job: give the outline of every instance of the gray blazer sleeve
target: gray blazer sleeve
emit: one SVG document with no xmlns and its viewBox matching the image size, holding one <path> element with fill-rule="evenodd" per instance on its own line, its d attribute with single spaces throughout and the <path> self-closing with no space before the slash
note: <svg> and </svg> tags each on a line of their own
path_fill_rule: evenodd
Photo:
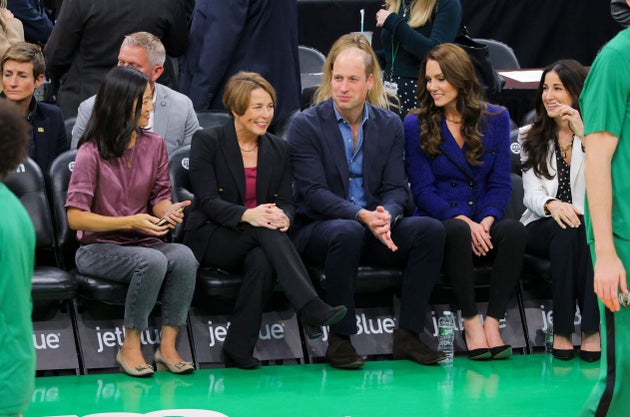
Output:
<svg viewBox="0 0 630 417">
<path fill-rule="evenodd" d="M 92 112 L 95 100 L 95 96 L 92 96 L 81 103 L 78 109 L 78 113 L 72 131 L 71 149 L 77 149 L 78 142 L 86 128 L 87 124 Z"/>
</svg>

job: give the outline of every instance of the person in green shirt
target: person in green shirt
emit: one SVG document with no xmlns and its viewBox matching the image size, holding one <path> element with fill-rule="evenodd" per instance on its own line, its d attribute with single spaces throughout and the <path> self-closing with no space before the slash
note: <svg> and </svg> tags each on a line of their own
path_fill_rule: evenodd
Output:
<svg viewBox="0 0 630 417">
<path fill-rule="evenodd" d="M 31 290 L 31 280 L 34 266 L 35 232 L 29 216 L 17 197 L 10 191 L 4 183 L 0 182 L 0 203 L 5 221 L 0 222 L 0 333 L 3 339 L 0 349 L 0 416 L 18 416 L 27 408 L 34 388 L 35 366 L 35 352 L 32 339 L 33 329 L 31 318 L 32 307 Z M 0 105 L 0 180 L 15 169 L 26 156 L 30 125 L 18 112 L 13 104 L 2 101 Z"/>
<path fill-rule="evenodd" d="M 579 416 L 628 416 L 627 400 L 630 396 L 629 372 L 630 364 L 630 308 L 623 308 L 625 303 L 619 303 L 628 293 L 625 269 L 630 266 L 630 184 L 628 177 L 630 173 L 630 72 L 630 28 L 618 33 L 601 51 L 593 63 L 580 97 L 580 104 L 583 114 L 586 149 L 585 176 L 588 203 L 585 212 L 585 223 L 594 266 L 594 291 L 598 295 L 601 321 L 602 358 L 599 378 Z"/>
</svg>

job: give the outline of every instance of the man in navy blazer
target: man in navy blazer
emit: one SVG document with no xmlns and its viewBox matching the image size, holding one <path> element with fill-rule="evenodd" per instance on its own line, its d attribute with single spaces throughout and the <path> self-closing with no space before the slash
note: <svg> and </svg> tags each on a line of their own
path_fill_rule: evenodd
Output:
<svg viewBox="0 0 630 417">
<path fill-rule="evenodd" d="M 241 0 L 237 1 L 215 0 L 196 0 L 189 35 L 189 44 L 183 62 L 180 78 L 180 91 L 190 97 L 196 110 L 225 111 L 222 101 L 225 85 L 230 77 L 241 70 L 257 72 L 270 82 L 276 91 L 278 99 L 274 114 L 273 126 L 282 120 L 293 111 L 300 109 L 301 87 L 298 51 L 297 8 L 297 0 Z"/>
<path fill-rule="evenodd" d="M 363 360 L 353 347 L 349 336 L 357 332 L 355 321 L 354 285 L 359 263 L 404 268 L 400 317 L 394 333 L 393 355 L 395 359 L 409 359 L 422 364 L 433 364 L 444 358 L 444 354 L 431 349 L 420 341 L 418 334 L 423 331 L 425 313 L 431 291 L 440 273 L 445 232 L 439 221 L 425 217 L 403 217 L 403 211 L 408 199 L 407 183 L 403 157 L 403 128 L 400 118 L 392 112 L 368 103 L 376 95 L 385 96 L 375 55 L 366 39 L 360 35 L 343 35 L 333 46 L 326 63 L 322 86 L 317 97 L 326 100 L 298 115 L 292 123 L 289 134 L 296 195 L 295 244 L 307 263 L 323 264 L 327 280 L 326 301 L 334 305 L 345 304 L 349 312 L 341 322 L 331 327 L 326 359 L 334 368 L 357 369 L 363 365 Z"/>
</svg>

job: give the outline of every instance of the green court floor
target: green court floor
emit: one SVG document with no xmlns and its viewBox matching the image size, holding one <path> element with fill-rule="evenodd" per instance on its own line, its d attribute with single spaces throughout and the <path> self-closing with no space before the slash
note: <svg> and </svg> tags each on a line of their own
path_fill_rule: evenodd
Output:
<svg viewBox="0 0 630 417">
<path fill-rule="evenodd" d="M 151 416 L 211 417 L 215 416 L 244 417 L 260 416 L 279 417 L 317 416 L 338 417 L 448 416 L 487 417 L 528 416 L 559 417 L 576 416 L 599 374 L 599 363 L 589 364 L 576 359 L 569 362 L 558 361 L 546 354 L 516 355 L 505 361 L 475 362 L 458 356 L 451 367 L 438 366 L 428 367 L 405 361 L 368 361 L 361 371 L 344 371 L 331 368 L 324 364 L 266 366 L 252 371 L 233 369 L 203 369 L 184 377 L 160 371 L 153 379 L 135 379 L 122 374 L 100 374 L 80 376 L 37 377 L 33 402 L 24 417 L 61 416 L 83 416 L 100 413 L 98 417 L 124 416 L 121 412 L 142 414 L 152 412 Z"/>
</svg>

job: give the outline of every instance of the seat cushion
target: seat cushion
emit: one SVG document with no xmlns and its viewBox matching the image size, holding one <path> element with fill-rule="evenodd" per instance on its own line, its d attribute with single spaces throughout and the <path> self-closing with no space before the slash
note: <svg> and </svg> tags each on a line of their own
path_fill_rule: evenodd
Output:
<svg viewBox="0 0 630 417">
<path fill-rule="evenodd" d="M 59 301 L 73 299 L 77 293 L 77 283 L 73 274 L 56 267 L 48 266 L 39 266 L 34 268 L 34 273 L 32 279 L 32 288 L 31 292 L 34 302 L 43 301 L 51 301 L 55 300 Z"/>
</svg>

